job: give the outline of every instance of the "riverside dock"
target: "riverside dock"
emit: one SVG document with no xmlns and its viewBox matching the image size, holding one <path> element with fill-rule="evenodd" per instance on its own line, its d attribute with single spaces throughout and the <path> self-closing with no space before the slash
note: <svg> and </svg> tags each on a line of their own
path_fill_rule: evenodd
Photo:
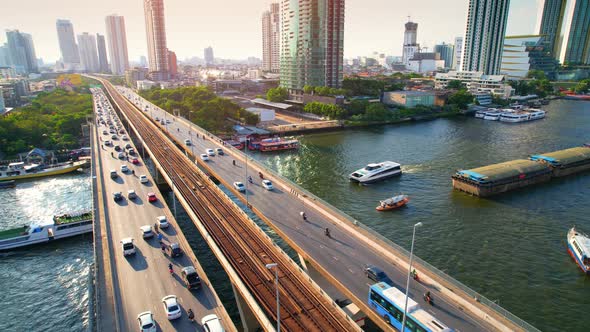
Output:
<svg viewBox="0 0 590 332">
<path fill-rule="evenodd" d="M 480 197 L 485 197 L 532 185 L 549 181 L 553 178 L 566 176 L 590 169 L 590 147 L 583 146 L 558 151 L 530 156 L 529 159 L 519 159 L 467 170 L 460 170 L 452 176 L 453 188 Z"/>
</svg>

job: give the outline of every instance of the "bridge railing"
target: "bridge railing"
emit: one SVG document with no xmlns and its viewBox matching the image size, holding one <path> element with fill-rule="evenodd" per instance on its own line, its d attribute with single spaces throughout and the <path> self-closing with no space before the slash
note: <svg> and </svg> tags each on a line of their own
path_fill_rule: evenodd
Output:
<svg viewBox="0 0 590 332">
<path fill-rule="evenodd" d="M 279 178 L 297 191 L 299 195 L 317 202 L 324 206 L 341 219 L 348 222 L 354 226 L 359 228 L 377 238 L 384 243 L 394 248 L 409 260 L 409 251 L 367 226 L 338 209 L 332 205 L 266 166 L 242 151 L 230 145 L 225 145 L 225 148 L 230 150 L 234 153 L 246 158 L 249 163 L 265 170 L 273 176 Z M 527 331 L 541 332 L 541 331 L 489 299 L 463 284 L 427 262 L 414 255 L 414 261 L 426 268 L 434 275 L 466 293 L 467 295 L 493 310 L 499 315 L 510 321 L 515 325 Z M 216 136 L 195 124 L 181 117 L 180 117 L 193 128 L 212 139 L 218 139 Z M 155 107 L 165 112 L 166 111 L 153 104 L 151 104 Z M 244 149 L 249 148 L 245 145 Z"/>
</svg>

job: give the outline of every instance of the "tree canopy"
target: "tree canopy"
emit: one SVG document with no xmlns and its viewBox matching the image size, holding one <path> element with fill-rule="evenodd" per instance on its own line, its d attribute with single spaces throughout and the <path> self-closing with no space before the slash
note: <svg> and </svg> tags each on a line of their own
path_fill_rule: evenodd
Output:
<svg viewBox="0 0 590 332">
<path fill-rule="evenodd" d="M 342 119 L 346 114 L 346 110 L 338 106 L 333 104 L 329 104 L 318 102 L 310 102 L 303 107 L 305 112 L 327 117 L 331 119 Z"/>
<path fill-rule="evenodd" d="M 276 88 L 272 88 L 267 91 L 267 100 L 271 101 L 272 102 L 281 102 L 285 101 L 288 97 L 288 91 L 286 88 L 282 87 L 278 87 Z"/>
</svg>

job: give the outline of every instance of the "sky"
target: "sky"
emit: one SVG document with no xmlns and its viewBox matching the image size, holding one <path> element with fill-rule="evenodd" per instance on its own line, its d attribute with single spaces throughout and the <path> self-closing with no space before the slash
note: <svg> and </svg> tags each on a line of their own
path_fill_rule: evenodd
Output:
<svg viewBox="0 0 590 332">
<path fill-rule="evenodd" d="M 391 55 L 401 55 L 403 40 L 404 24 L 410 15 L 411 20 L 418 23 L 418 43 L 431 49 L 435 44 L 443 42 L 453 43 L 455 37 L 464 35 L 468 0 L 346 0 L 344 43 L 344 57 L 350 57 L 368 55 L 375 51 Z M 176 53 L 179 60 L 194 56 L 203 58 L 203 48 L 213 46 L 215 57 L 221 58 L 244 59 L 250 56 L 261 57 L 261 15 L 269 6 L 272 0 L 164 0 L 168 48 Z M 143 0 L 33 0 L 29 1 L 10 1 L 10 8 L 0 9 L 0 30 L 15 29 L 32 34 L 37 56 L 50 63 L 60 59 L 60 53 L 55 24 L 57 19 L 68 19 L 72 21 L 76 35 L 84 32 L 105 34 L 105 16 L 115 13 L 125 17 L 129 57 L 131 61 L 137 61 L 140 55 L 147 55 L 145 28 L 143 13 Z M 507 29 L 507 35 L 535 33 L 538 0 L 512 0 Z M 0 33 L 0 44 L 6 41 L 5 33 Z"/>
</svg>

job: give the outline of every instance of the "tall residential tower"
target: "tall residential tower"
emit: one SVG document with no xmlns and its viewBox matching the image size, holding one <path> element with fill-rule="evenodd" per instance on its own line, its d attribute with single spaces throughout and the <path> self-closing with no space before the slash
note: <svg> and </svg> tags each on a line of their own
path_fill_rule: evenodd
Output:
<svg viewBox="0 0 590 332">
<path fill-rule="evenodd" d="M 169 58 L 166 38 L 164 9 L 163 0 L 144 0 L 144 10 L 146 25 L 146 30 L 148 49 L 149 71 L 153 80 L 160 81 L 169 79 L 169 64 L 168 62 Z"/>
<path fill-rule="evenodd" d="M 568 15 L 566 18 L 567 29 L 564 34 L 565 38 L 561 54 L 562 63 L 567 64 L 583 65 L 590 64 L 590 1 L 586 0 L 570 0 L 568 11 Z"/>
<path fill-rule="evenodd" d="M 410 60 L 412 59 L 415 53 L 419 52 L 420 48 L 419 44 L 417 42 L 417 32 L 418 24 L 410 21 L 405 24 L 404 41 L 403 47 L 402 62 L 406 65 L 408 65 Z"/>
<path fill-rule="evenodd" d="M 87 72 L 98 72 L 100 69 L 96 44 L 95 36 L 85 32 L 78 36 L 78 43 L 81 62 L 83 69 Z"/>
<path fill-rule="evenodd" d="M 207 67 L 214 65 L 214 55 L 213 50 L 211 46 L 210 46 L 204 49 L 204 60 Z"/>
<path fill-rule="evenodd" d="M 116 75 L 122 75 L 129 66 L 127 43 L 125 25 L 124 16 L 110 15 L 105 18 L 106 28 L 106 33 L 108 44 L 108 48 L 111 67 L 111 72 Z"/>
<path fill-rule="evenodd" d="M 301 91 L 305 85 L 317 86 L 340 87 L 343 76 L 343 48 L 345 0 L 301 0 L 297 1 L 281 0 L 280 7 L 281 19 L 280 56 L 280 85 L 291 90 Z"/>
<path fill-rule="evenodd" d="M 265 71 L 277 73 L 279 72 L 279 66 L 280 20 L 280 16 L 279 3 L 272 3 L 269 10 L 265 11 L 262 16 L 262 35 L 263 57 L 262 69 Z"/>
<path fill-rule="evenodd" d="M 32 38 L 30 34 L 20 32 L 17 30 L 7 30 L 6 32 L 8 56 L 10 65 L 19 73 L 22 74 L 34 73 L 38 72 L 38 67 L 35 49 Z"/>
<path fill-rule="evenodd" d="M 462 71 L 477 71 L 489 75 L 498 74 L 500 69 L 502 53 L 510 0 L 469 0 L 469 5 L 464 43 L 464 48 L 462 56 Z"/>
<path fill-rule="evenodd" d="M 99 71 L 102 73 L 108 73 L 109 69 L 107 57 L 106 44 L 104 35 L 101 35 L 97 33 L 96 36 L 98 53 L 99 63 Z"/>
<path fill-rule="evenodd" d="M 560 56 L 563 37 L 563 22 L 567 1 L 568 0 L 541 0 L 540 12 L 538 16 L 537 28 L 539 35 L 544 35 L 543 42 L 546 49 L 550 51 L 552 56 L 556 58 Z"/>
<path fill-rule="evenodd" d="M 72 23 L 68 20 L 64 20 L 58 19 L 56 25 L 58 36 L 59 43 L 62 56 L 63 63 L 66 70 L 73 69 L 77 69 L 80 63 L 79 53 L 77 44 L 76 44 L 74 31 Z"/>
</svg>

